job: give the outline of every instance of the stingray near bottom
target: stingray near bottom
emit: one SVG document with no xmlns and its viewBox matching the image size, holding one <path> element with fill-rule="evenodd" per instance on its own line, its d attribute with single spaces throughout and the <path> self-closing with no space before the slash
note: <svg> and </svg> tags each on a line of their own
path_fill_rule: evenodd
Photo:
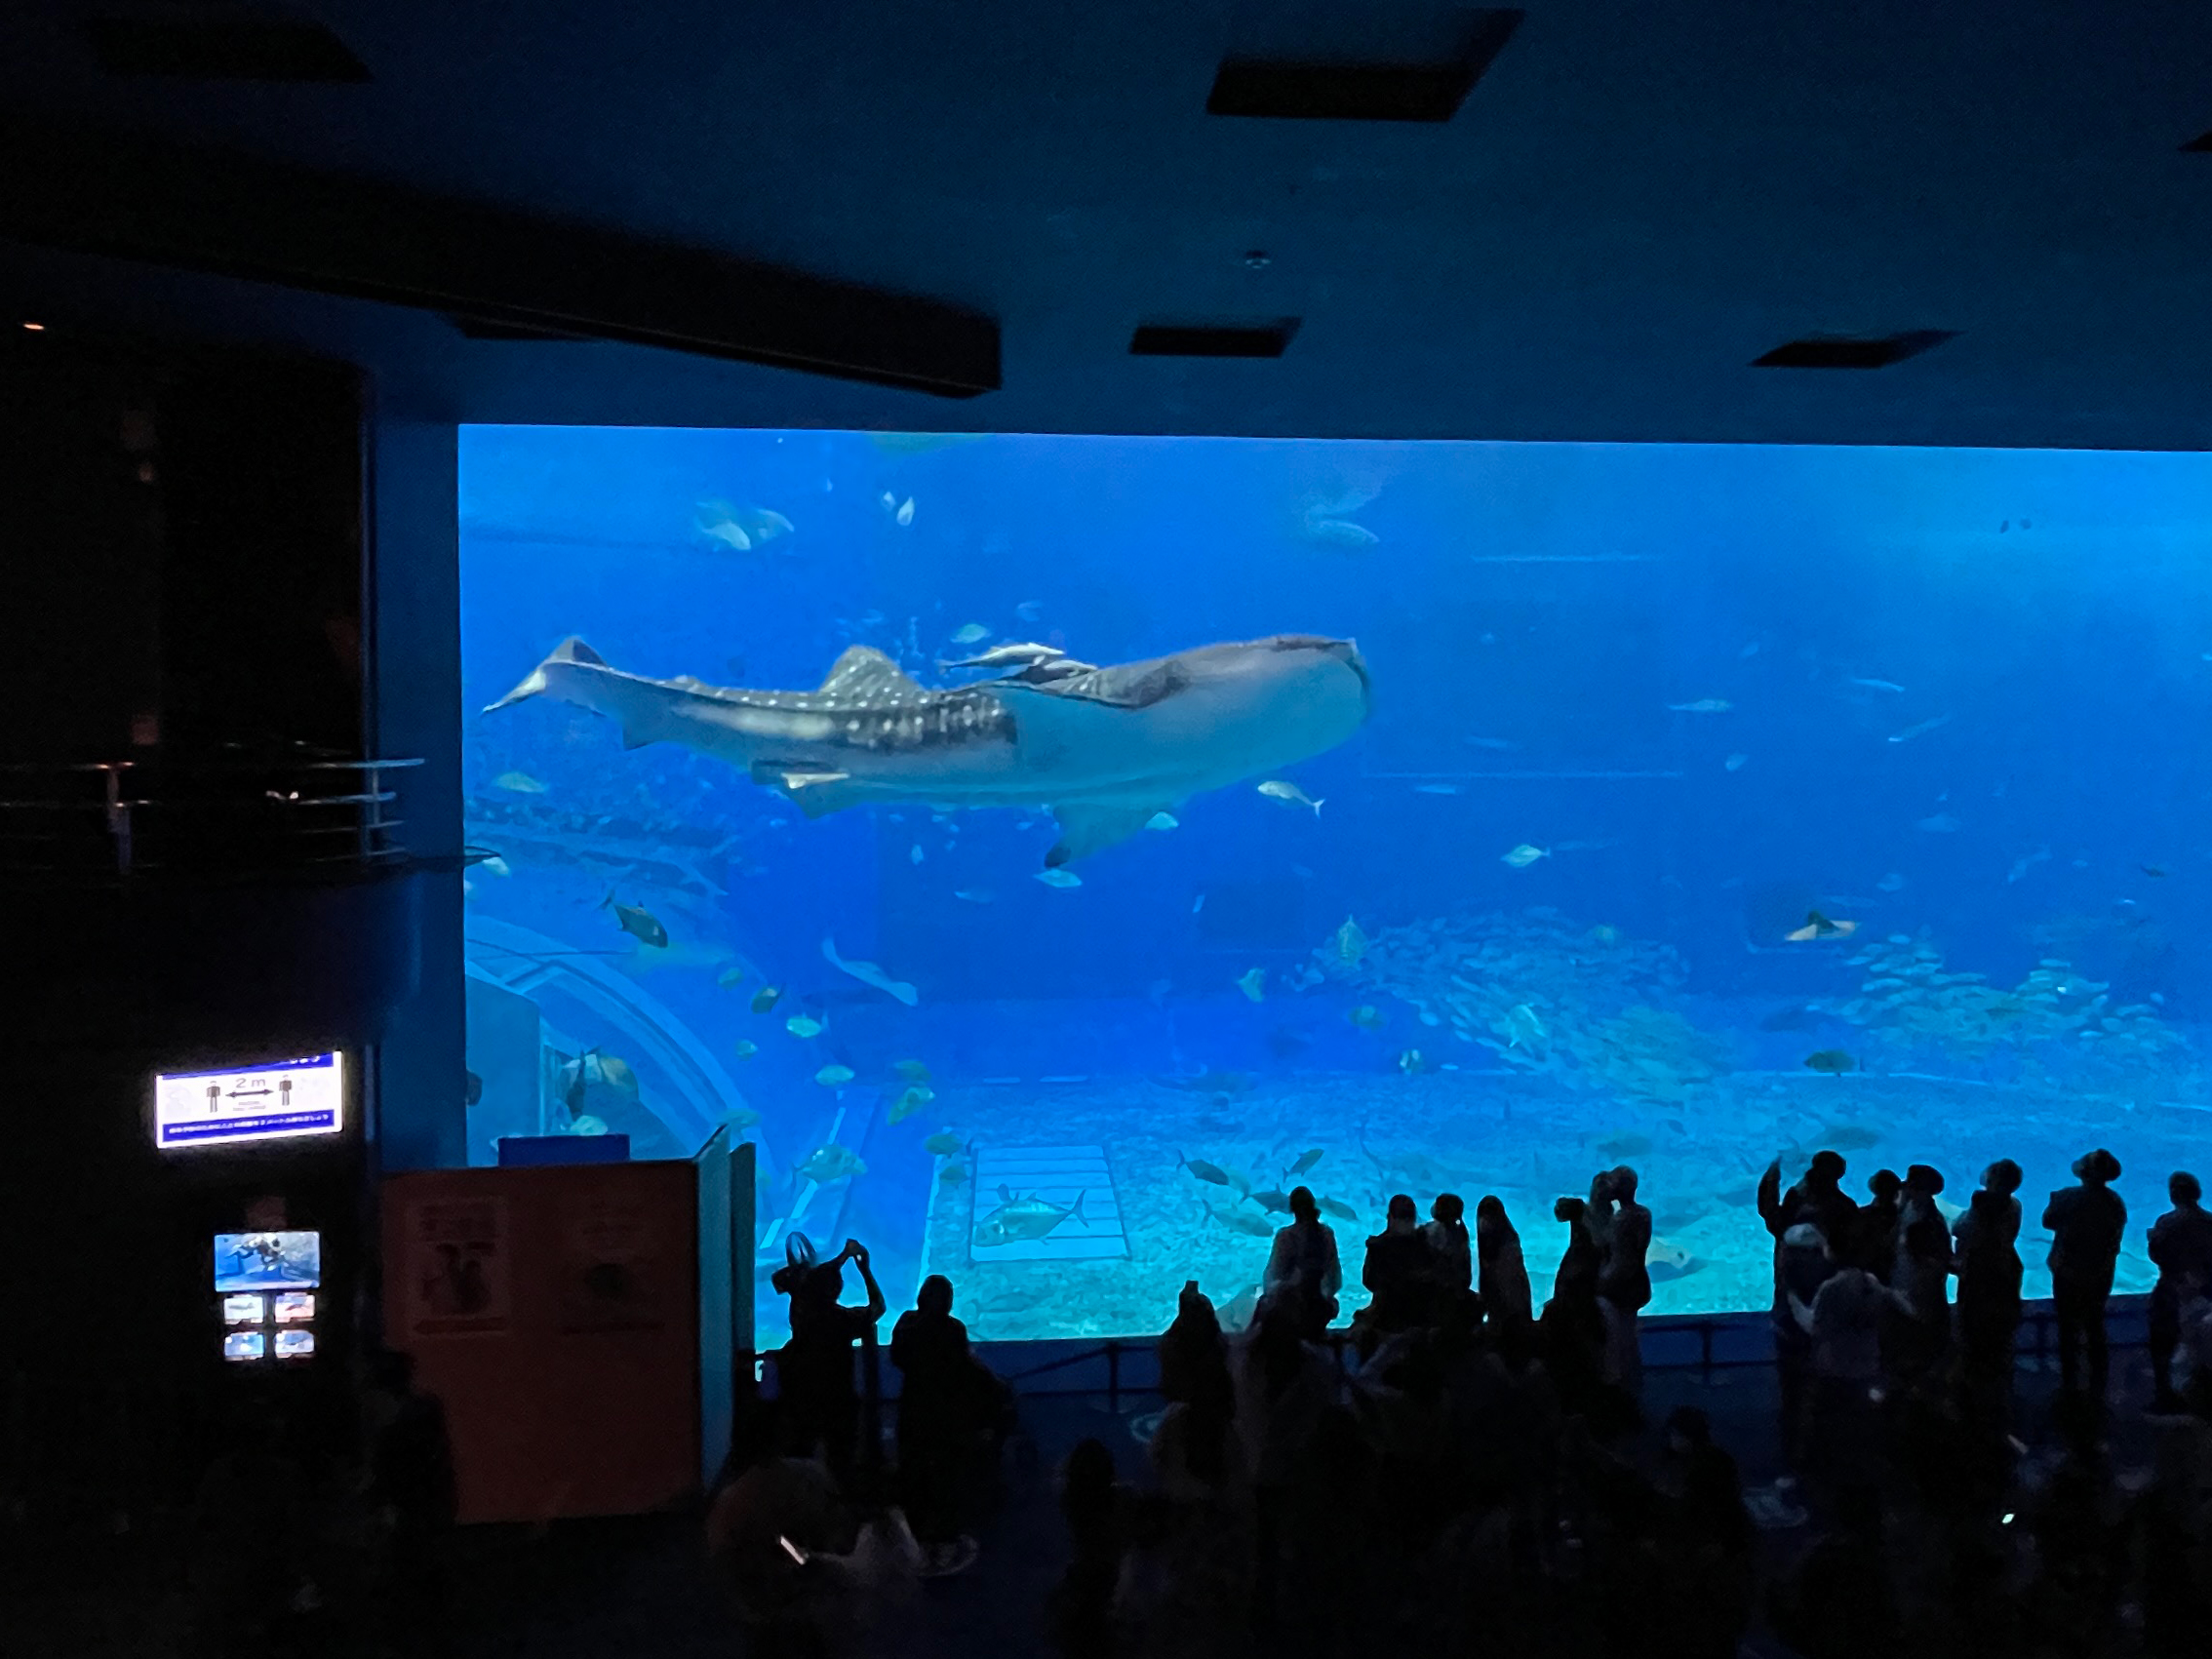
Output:
<svg viewBox="0 0 2212 1659">
<path fill-rule="evenodd" d="M 488 713 L 541 694 L 619 721 L 626 748 L 669 741 L 734 765 L 815 817 L 862 804 L 1048 809 L 1062 831 L 1046 863 L 1055 868 L 1137 834 L 1156 812 L 1174 810 L 1190 797 L 1289 767 L 1343 743 L 1369 714 L 1369 675 L 1353 642 L 1309 635 L 1280 635 L 1252 642 L 1210 645 L 1150 660 L 1099 668 L 1040 645 L 1004 646 L 958 666 L 1005 670 L 999 678 L 949 689 L 927 689 L 871 647 L 849 647 L 812 692 L 718 688 L 688 676 L 658 681 L 614 669 L 577 637 L 564 642 Z"/>
</svg>

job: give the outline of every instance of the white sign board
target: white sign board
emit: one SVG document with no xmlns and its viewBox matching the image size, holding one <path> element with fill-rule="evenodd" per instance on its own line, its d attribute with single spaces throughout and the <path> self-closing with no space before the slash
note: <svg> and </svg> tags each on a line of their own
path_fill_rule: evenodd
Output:
<svg viewBox="0 0 2212 1659">
<path fill-rule="evenodd" d="M 157 1145 L 165 1149 L 336 1134 L 343 1127 L 343 1054 L 334 1052 L 271 1062 L 255 1068 L 156 1075 L 155 1082 L 155 1128 Z"/>
</svg>

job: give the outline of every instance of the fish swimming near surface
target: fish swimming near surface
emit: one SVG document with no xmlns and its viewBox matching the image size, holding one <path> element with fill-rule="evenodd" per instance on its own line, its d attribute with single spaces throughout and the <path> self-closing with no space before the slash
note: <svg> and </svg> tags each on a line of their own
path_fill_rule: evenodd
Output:
<svg viewBox="0 0 2212 1659">
<path fill-rule="evenodd" d="M 1266 1213 L 1291 1214 L 1288 1195 L 1280 1189 L 1265 1189 L 1244 1193 L 1245 1200 L 1258 1205 Z"/>
<path fill-rule="evenodd" d="M 902 1091 L 889 1110 L 888 1121 L 893 1125 L 903 1122 L 934 1098 L 934 1091 L 925 1086 L 915 1085 Z"/>
<path fill-rule="evenodd" d="M 1219 1166 L 1204 1160 L 1189 1160 L 1178 1153 L 1176 1169 L 1187 1169 L 1197 1178 L 1207 1183 L 1226 1187 L 1233 1184 L 1231 1176 Z"/>
<path fill-rule="evenodd" d="M 1068 1220 L 1086 1225 L 1083 1210 L 1084 1192 L 1079 1192 L 1073 1204 L 1062 1207 L 1035 1195 L 1016 1197 L 1006 1187 L 999 1188 L 1000 1205 L 976 1225 L 973 1241 L 975 1247 L 988 1248 L 1043 1240 Z"/>
<path fill-rule="evenodd" d="M 1849 676 L 1846 683 L 1854 687 L 1902 695 L 1905 690 L 1903 686 L 1886 680 Z"/>
<path fill-rule="evenodd" d="M 1250 1002 L 1259 1003 L 1265 1001 L 1265 968 L 1254 968 L 1235 980 L 1236 985 Z"/>
<path fill-rule="evenodd" d="M 547 793 L 547 786 L 530 774 L 519 770 L 508 770 L 494 779 L 493 787 L 511 793 L 539 795 Z"/>
<path fill-rule="evenodd" d="M 963 647 L 970 647 L 989 638 L 992 631 L 983 624 L 971 622 L 959 627 L 950 637 L 950 644 Z"/>
<path fill-rule="evenodd" d="M 782 988 L 775 986 L 766 986 L 755 994 L 750 1003 L 751 1011 L 758 1014 L 770 1012 L 782 996 Z"/>
<path fill-rule="evenodd" d="M 1702 714 L 1716 714 L 1729 712 L 1734 705 L 1726 699 L 1709 697 L 1679 704 L 1667 705 L 1670 711 Z"/>
<path fill-rule="evenodd" d="M 736 1057 L 741 1060 L 753 1057 L 759 1052 L 759 1045 L 749 1040 L 740 1039 L 733 1046 L 733 1051 Z"/>
<path fill-rule="evenodd" d="M 1317 1199 L 1317 1205 L 1323 1213 L 1342 1220 L 1355 1222 L 1359 1220 L 1359 1211 L 1350 1205 L 1334 1198 L 1324 1196 Z"/>
<path fill-rule="evenodd" d="M 794 1036 L 803 1040 L 810 1040 L 821 1034 L 826 1028 L 823 1023 L 806 1015 L 794 1015 L 785 1020 L 786 1029 Z"/>
<path fill-rule="evenodd" d="M 1052 866 L 1035 873 L 1035 879 L 1047 886 L 1063 889 L 1079 888 L 1083 885 L 1082 877 L 1062 867 Z"/>
<path fill-rule="evenodd" d="M 915 1007 L 918 1002 L 918 992 L 912 984 L 892 979 L 877 965 L 871 962 L 845 959 L 838 954 L 833 938 L 825 936 L 820 947 L 824 959 L 841 971 L 887 994 L 907 1007 Z"/>
<path fill-rule="evenodd" d="M 1550 850 L 1527 844 L 1520 844 L 1501 856 L 1501 861 L 1516 869 L 1526 869 L 1541 859 L 1552 856 Z"/>
<path fill-rule="evenodd" d="M 669 936 L 664 926 L 649 911 L 641 907 L 620 904 L 615 902 L 611 889 L 599 908 L 612 909 L 621 928 L 647 946 L 657 949 L 666 949 L 669 943 Z"/>
<path fill-rule="evenodd" d="M 1159 832 L 1171 831 L 1179 827 L 1179 820 L 1171 813 L 1165 811 L 1155 813 L 1146 823 L 1144 827 L 1148 830 Z"/>
<path fill-rule="evenodd" d="M 940 1131 L 926 1138 L 923 1144 L 924 1150 L 935 1156 L 950 1156 L 961 1151 L 965 1144 L 960 1136 L 950 1131 Z"/>
<path fill-rule="evenodd" d="M 1293 1177 L 1304 1174 L 1316 1166 L 1324 1155 L 1323 1148 L 1311 1148 L 1304 1152 L 1285 1168 L 1285 1175 Z"/>
<path fill-rule="evenodd" d="M 1282 807 L 1305 807 L 1318 816 L 1325 801 L 1311 798 L 1295 783 L 1280 779 L 1268 779 L 1257 786 L 1257 792 Z"/>
<path fill-rule="evenodd" d="M 717 987 L 727 989 L 733 988 L 747 978 L 747 971 L 742 966 L 728 968 L 716 978 Z"/>
<path fill-rule="evenodd" d="M 968 1175 L 968 1170 L 966 1165 L 956 1161 L 945 1164 L 939 1171 L 939 1179 L 942 1184 L 955 1185 L 965 1181 Z"/>
<path fill-rule="evenodd" d="M 478 865 L 486 874 L 497 877 L 509 877 L 512 873 L 511 867 L 502 855 L 493 853 L 478 860 Z"/>
<path fill-rule="evenodd" d="M 2164 879 L 2168 873 L 2162 868 L 2149 865 L 2138 866 L 2145 876 L 2155 879 Z"/>
<path fill-rule="evenodd" d="M 627 748 L 667 741 L 724 761 L 792 800 L 811 818 L 860 805 L 1048 809 L 1062 831 L 1045 862 L 1055 869 L 1137 834 L 1154 815 L 1198 795 L 1310 759 L 1349 739 L 1368 718 L 1370 687 L 1365 665 L 1352 642 L 1306 635 L 1282 635 L 1251 642 L 1211 645 L 1146 661 L 1102 667 L 1075 660 L 1049 646 L 1002 647 L 986 655 L 1002 677 L 952 689 L 925 689 L 879 650 L 849 647 L 815 691 L 718 689 L 689 676 L 661 681 L 615 670 L 578 638 L 564 642 L 488 713 L 541 694 L 618 721 Z"/>
<path fill-rule="evenodd" d="M 1823 1049 L 1808 1055 L 1804 1061 L 1806 1067 L 1822 1074 L 1840 1078 L 1845 1074 L 1857 1069 L 1857 1061 L 1848 1052 L 1838 1049 Z"/>
<path fill-rule="evenodd" d="M 814 1082 L 826 1087 L 840 1087 L 852 1082 L 856 1075 L 852 1069 L 842 1064 L 832 1063 L 822 1067 L 814 1075 Z"/>
</svg>

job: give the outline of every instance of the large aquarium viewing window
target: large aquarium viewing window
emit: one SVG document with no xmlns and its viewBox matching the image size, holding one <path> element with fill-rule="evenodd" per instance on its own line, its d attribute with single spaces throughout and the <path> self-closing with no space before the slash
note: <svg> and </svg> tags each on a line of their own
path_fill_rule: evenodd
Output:
<svg viewBox="0 0 2212 1659">
<path fill-rule="evenodd" d="M 784 1309 L 764 1283 L 793 1239 L 865 1241 L 894 1306 L 941 1271 L 977 1337 L 1048 1338 L 1158 1331 L 1194 1278 L 1234 1323 L 1248 1312 L 1289 1187 L 1313 1189 L 1353 1278 L 1391 1194 L 1502 1198 L 1544 1295 L 1560 1241 L 1552 1202 L 1625 1162 L 1656 1217 L 1654 1314 L 1765 1307 L 1772 1277 L 1756 1186 L 1833 1147 L 1857 1197 L 1876 1169 L 1934 1165 L 1955 1206 L 1999 1156 L 2025 1165 L 2029 1294 L 2048 1293 L 2034 1219 L 2081 1153 L 2109 1146 L 2132 1213 L 2118 1288 L 2149 1286 L 2143 1231 L 2206 1137 L 2212 694 L 2212 456 L 2174 454 L 475 427 L 461 433 L 465 773 L 472 1159 L 508 1134 L 627 1132 L 635 1157 L 688 1156 L 723 1124 L 758 1143 L 762 1342 L 778 1341 Z"/>
</svg>

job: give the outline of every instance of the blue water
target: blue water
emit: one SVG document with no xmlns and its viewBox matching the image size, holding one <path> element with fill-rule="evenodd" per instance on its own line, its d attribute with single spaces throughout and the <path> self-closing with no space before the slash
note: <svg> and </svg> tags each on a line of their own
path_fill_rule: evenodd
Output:
<svg viewBox="0 0 2212 1659">
<path fill-rule="evenodd" d="M 1765 1163 L 1840 1145 L 1856 1191 L 1876 1167 L 1934 1163 L 1961 1204 L 1987 1161 L 2015 1156 L 2038 1196 L 2095 1144 L 2117 1152 L 2133 1219 L 2121 1285 L 2145 1283 L 2141 1230 L 2162 1206 L 2163 1177 L 2204 1145 L 2212 769 L 2212 457 L 2156 454 L 473 428 L 462 433 L 464 760 L 471 844 L 499 856 L 469 877 L 471 1158 L 492 1163 L 498 1134 L 623 1130 L 640 1157 L 688 1155 L 722 1122 L 761 1147 L 761 1271 L 782 1260 L 787 1236 L 865 1239 L 894 1302 L 927 1271 L 947 1272 L 979 1337 L 1044 1337 L 1160 1329 L 1184 1280 L 1246 1302 L 1267 1251 L 1268 1193 L 1302 1180 L 1330 1201 L 1348 1264 L 1392 1192 L 1501 1194 L 1538 1263 L 1555 1253 L 1549 1200 L 1620 1161 L 1638 1165 L 1663 1240 L 1658 1312 L 1764 1305 L 1769 1248 L 1750 1202 Z M 1372 717 L 1352 740 L 1284 771 L 1320 812 L 1235 785 L 1173 806 L 1176 822 L 1077 862 L 1078 888 L 1036 881 L 1056 831 L 1047 812 L 864 807 L 813 820 L 727 764 L 663 743 L 626 750 L 614 723 L 545 698 L 481 715 L 571 634 L 632 674 L 810 691 L 849 644 L 877 646 L 928 685 L 974 680 L 937 665 L 1002 641 L 1039 641 L 1100 664 L 1288 631 L 1356 639 L 1373 681 Z M 911 1007 L 831 964 L 823 943 L 915 989 Z M 608 897 L 659 923 L 665 947 L 626 930 Z M 1792 942 L 1814 912 L 1850 929 Z"/>
</svg>

